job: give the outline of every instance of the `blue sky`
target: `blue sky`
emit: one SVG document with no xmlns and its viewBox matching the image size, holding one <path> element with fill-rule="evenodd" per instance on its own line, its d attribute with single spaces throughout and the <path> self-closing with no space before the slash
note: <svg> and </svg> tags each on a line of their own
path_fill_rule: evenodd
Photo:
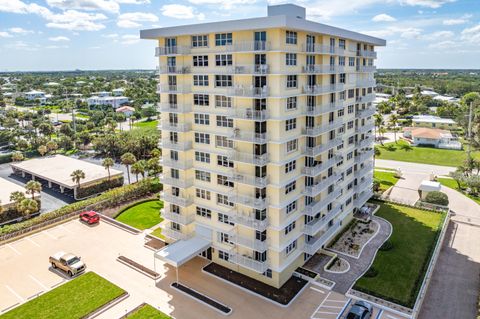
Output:
<svg viewBox="0 0 480 319">
<path fill-rule="evenodd" d="M 153 68 L 157 65 L 154 56 L 155 41 L 138 39 L 139 29 L 261 16 L 266 15 L 266 5 L 284 3 L 277 0 L 167 0 L 0 0 L 0 71 L 31 70 L 112 69 Z M 387 39 L 387 47 L 379 50 L 378 66 L 392 68 L 480 68 L 480 0 L 302 0 L 290 2 L 307 7 L 307 18 L 323 23 L 354 30 Z"/>
</svg>

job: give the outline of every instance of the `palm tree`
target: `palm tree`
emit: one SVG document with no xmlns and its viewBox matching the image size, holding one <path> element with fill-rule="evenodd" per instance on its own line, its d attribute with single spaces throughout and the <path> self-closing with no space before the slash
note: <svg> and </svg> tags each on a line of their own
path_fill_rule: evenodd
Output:
<svg viewBox="0 0 480 319">
<path fill-rule="evenodd" d="M 24 160 L 24 156 L 22 152 L 19 152 L 17 151 L 12 154 L 12 161 L 14 162 L 18 162 Z"/>
<path fill-rule="evenodd" d="M 10 201 L 15 203 L 15 204 L 18 211 L 19 209 L 20 202 L 26 198 L 24 193 L 20 191 L 15 191 L 10 194 Z"/>
<path fill-rule="evenodd" d="M 20 212 L 27 218 L 33 213 L 37 212 L 39 210 L 38 203 L 36 200 L 25 198 L 19 204 L 17 208 L 19 212 Z"/>
<path fill-rule="evenodd" d="M 130 185 L 130 173 L 129 166 L 133 164 L 137 161 L 135 156 L 131 153 L 129 153 L 127 152 L 121 156 L 121 160 L 122 164 L 126 166 L 127 170 L 128 181 Z"/>
<path fill-rule="evenodd" d="M 50 141 L 48 142 L 47 142 L 46 146 L 49 152 L 54 153 L 55 153 L 58 148 L 58 144 L 54 141 Z"/>
<path fill-rule="evenodd" d="M 374 136 L 376 141 L 377 139 L 377 129 L 378 131 L 380 127 L 383 126 L 384 120 L 382 114 L 376 113 L 375 115 L 374 113 L 374 119 L 375 129 Z M 382 144 L 383 146 L 383 141 Z"/>
<path fill-rule="evenodd" d="M 38 153 L 42 156 L 44 156 L 48 151 L 47 147 L 44 145 L 40 145 L 37 149 Z"/>
<path fill-rule="evenodd" d="M 142 174 L 143 177 L 145 173 L 145 166 L 144 162 L 140 161 L 136 161 L 131 167 L 131 172 L 136 175 L 136 180 L 138 183 L 138 175 L 141 174 Z"/>
<path fill-rule="evenodd" d="M 381 152 L 379 148 L 374 146 L 374 150 L 373 163 L 374 168 L 375 166 L 375 161 L 376 157 L 380 156 L 381 154 Z"/>
<path fill-rule="evenodd" d="M 76 170 L 75 170 L 71 173 L 70 177 L 72 177 L 72 181 L 76 183 L 78 188 L 80 188 L 80 181 L 83 179 L 85 179 L 85 172 L 79 169 Z"/>
<path fill-rule="evenodd" d="M 112 158 L 106 157 L 108 158 L 104 158 L 102 162 L 102 166 L 107 170 L 108 174 L 108 180 L 110 181 L 110 169 L 114 164 L 114 160 Z"/>
<path fill-rule="evenodd" d="M 32 201 L 35 197 L 35 193 L 40 193 L 42 189 L 42 186 L 40 182 L 34 180 L 30 180 L 25 186 L 27 195 L 28 194 L 31 194 L 32 196 Z"/>
<path fill-rule="evenodd" d="M 394 137 L 395 143 L 397 143 L 396 134 L 397 129 L 396 127 L 398 123 L 399 117 L 398 119 L 398 115 L 394 114 L 391 114 L 389 118 L 389 123 L 392 127 L 393 125 Z"/>
</svg>

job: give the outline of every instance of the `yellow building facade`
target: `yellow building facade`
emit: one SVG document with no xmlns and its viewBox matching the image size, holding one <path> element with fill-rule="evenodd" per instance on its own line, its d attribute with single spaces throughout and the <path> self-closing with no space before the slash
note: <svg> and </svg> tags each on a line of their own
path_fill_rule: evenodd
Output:
<svg viewBox="0 0 480 319">
<path fill-rule="evenodd" d="M 355 209 L 361 207 L 372 194 L 373 120 L 375 46 L 386 45 L 383 40 L 305 20 L 305 9 L 291 5 L 270 6 L 268 17 L 148 30 L 142 30 L 141 37 L 158 41 L 160 112 L 160 120 L 163 175 L 163 232 L 169 243 L 198 236 L 210 241 L 209 249 L 201 254 L 219 264 L 276 287 L 282 286 L 297 268 L 328 243 L 351 219 Z"/>
</svg>

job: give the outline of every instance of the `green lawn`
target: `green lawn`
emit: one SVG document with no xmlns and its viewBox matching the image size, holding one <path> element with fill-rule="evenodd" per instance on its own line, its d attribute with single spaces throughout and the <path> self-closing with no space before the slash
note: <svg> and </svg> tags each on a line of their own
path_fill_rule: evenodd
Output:
<svg viewBox="0 0 480 319">
<path fill-rule="evenodd" d="M 356 289 L 412 308 L 419 290 L 440 228 L 445 217 L 445 213 L 435 213 L 408 207 L 401 206 L 388 203 L 382 203 L 380 208 L 376 215 L 389 221 L 393 227 L 393 232 L 389 240 L 393 245 L 392 249 L 384 251 L 378 251 L 372 267 L 379 273 L 373 277 L 362 276 L 355 284 L 354 289 Z"/>
<path fill-rule="evenodd" d="M 438 178 L 437 181 L 441 183 L 441 184 L 445 186 L 453 189 L 458 191 L 466 196 L 470 198 L 476 202 L 480 205 L 480 197 L 475 197 L 477 196 L 470 195 L 463 193 L 461 189 L 458 188 L 458 184 L 457 183 L 454 179 L 446 178 Z M 462 184 L 462 188 L 464 187 Z"/>
<path fill-rule="evenodd" d="M 160 216 L 160 209 L 163 208 L 163 201 L 155 200 L 150 200 L 152 201 L 143 202 L 129 208 L 120 213 L 115 219 L 138 229 L 142 230 L 150 228 L 159 223 L 163 220 Z"/>
<path fill-rule="evenodd" d="M 374 170 L 374 180 L 378 182 L 379 184 L 379 190 L 382 192 L 386 191 L 389 188 L 394 185 L 395 185 L 399 178 L 395 177 L 395 173 L 393 172 L 388 172 Z"/>
<path fill-rule="evenodd" d="M 383 146 L 377 145 L 381 153 L 380 156 L 377 156 L 378 159 L 393 160 L 409 162 L 421 163 L 434 165 L 449 166 L 455 167 L 462 164 L 466 158 L 466 152 L 462 150 L 452 150 L 438 149 L 426 147 L 413 147 L 409 150 L 401 149 L 401 145 L 409 144 L 404 141 L 398 141 L 398 144 L 393 143 L 387 143 Z M 472 152 L 473 156 L 480 160 L 480 152 Z M 393 147 L 390 151 L 389 146 Z"/>
<path fill-rule="evenodd" d="M 151 234 L 151 235 L 162 239 L 163 241 L 165 238 L 165 237 L 162 233 L 162 229 L 159 227 L 155 229 Z"/>
<path fill-rule="evenodd" d="M 132 319 L 171 319 L 171 317 L 158 310 L 151 306 L 147 304 L 145 304 L 134 312 L 128 315 L 127 318 Z"/>
<path fill-rule="evenodd" d="M 153 127 L 156 128 L 158 124 L 158 121 L 156 120 L 149 120 L 151 121 L 146 121 L 138 122 L 134 123 L 133 126 L 139 128 L 149 128 Z"/>
<path fill-rule="evenodd" d="M 88 272 L 24 304 L 0 316 L 1 319 L 22 319 L 43 318 L 56 319 L 73 318 L 71 319 L 81 318 L 123 294 L 125 291 L 93 272 Z"/>
</svg>

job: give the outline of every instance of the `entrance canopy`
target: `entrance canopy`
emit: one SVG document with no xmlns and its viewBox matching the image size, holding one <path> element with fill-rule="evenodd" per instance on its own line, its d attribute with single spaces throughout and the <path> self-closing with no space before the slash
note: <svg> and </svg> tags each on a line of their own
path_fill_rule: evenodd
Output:
<svg viewBox="0 0 480 319">
<path fill-rule="evenodd" d="M 171 244 L 166 246 L 157 252 L 155 253 L 155 257 L 177 268 L 190 260 L 211 246 L 211 241 L 198 236 L 193 237 L 185 240 L 179 240 Z"/>
<path fill-rule="evenodd" d="M 418 189 L 421 191 L 429 192 L 436 191 L 440 191 L 441 187 L 441 184 L 438 182 L 425 180 L 423 181 L 422 181 Z"/>
</svg>

